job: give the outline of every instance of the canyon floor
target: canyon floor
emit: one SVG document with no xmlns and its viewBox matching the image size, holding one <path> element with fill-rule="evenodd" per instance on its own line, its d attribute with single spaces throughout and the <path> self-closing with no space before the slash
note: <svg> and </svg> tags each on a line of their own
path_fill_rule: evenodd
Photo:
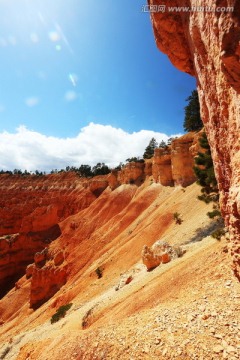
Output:
<svg viewBox="0 0 240 360">
<path fill-rule="evenodd" d="M 0 302 L 0 358 L 8 360 L 93 359 L 222 359 L 240 359 L 240 298 L 239 283 L 232 274 L 227 237 L 222 238 L 220 242 L 209 235 L 215 227 L 215 220 L 210 220 L 206 213 L 213 208 L 197 199 L 200 189 L 196 184 L 183 188 L 164 187 L 149 180 L 139 187 L 132 185 L 122 185 L 113 191 L 108 188 L 84 210 L 68 217 L 59 224 L 63 234 L 49 246 L 53 249 L 64 249 L 69 270 L 67 282 L 55 295 L 36 310 L 29 308 L 30 280 L 24 276 L 17 282 L 17 286 L 7 293 Z M 149 246 L 159 239 L 166 241 L 170 244 L 180 246 L 187 251 L 183 256 L 148 272 L 141 260 L 141 250 L 145 244 Z M 52 325 L 50 320 L 60 305 L 73 303 L 65 317 Z M 172 219 L 175 212 L 180 213 L 183 222 L 179 225 Z M 102 267 L 103 275 L 99 280 L 95 271 L 98 267 Z M 133 280 L 126 285 L 124 279 L 129 277 Z M 77 224 L 73 230 L 72 223 Z"/>
</svg>

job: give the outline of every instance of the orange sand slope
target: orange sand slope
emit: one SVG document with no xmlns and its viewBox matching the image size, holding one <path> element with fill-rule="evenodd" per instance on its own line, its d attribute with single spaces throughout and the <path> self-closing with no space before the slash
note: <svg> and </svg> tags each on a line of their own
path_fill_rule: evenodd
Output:
<svg viewBox="0 0 240 360">
<path fill-rule="evenodd" d="M 238 359 L 240 354 L 239 321 L 239 285 L 231 273 L 227 251 L 226 240 L 218 241 L 207 235 L 211 230 L 213 223 L 206 214 L 213 207 L 198 200 L 199 188 L 196 183 L 184 189 L 180 187 L 172 188 L 153 183 L 150 177 L 140 188 L 134 185 L 122 185 L 113 191 L 109 187 L 85 208 L 59 223 L 62 235 L 50 244 L 44 266 L 34 268 L 32 276 L 27 279 L 25 275 L 18 281 L 16 285 L 0 302 L 0 357 L 6 359 L 37 359 L 41 360 L 64 359 L 221 359 Z M 181 245 L 186 251 L 183 257 L 173 260 L 167 264 L 162 264 L 151 272 L 147 271 L 141 260 L 141 252 L 144 245 L 150 246 L 160 238 L 172 245 Z M 49 321 L 60 305 L 74 303 L 64 318 L 54 324 Z M 48 293 L 53 285 L 57 284 L 64 271 L 66 278 L 60 289 L 48 300 Z M 124 276 L 131 277 L 131 282 L 122 287 L 117 292 L 116 287 Z M 46 302 L 35 310 L 29 308 L 29 301 L 36 305 L 42 298 Z M 175 212 L 180 213 L 183 220 L 181 225 L 176 224 L 173 218 Z M 103 270 L 103 277 L 98 280 L 95 270 L 100 266 Z M 60 252 L 62 257 L 59 263 L 55 260 Z"/>
</svg>

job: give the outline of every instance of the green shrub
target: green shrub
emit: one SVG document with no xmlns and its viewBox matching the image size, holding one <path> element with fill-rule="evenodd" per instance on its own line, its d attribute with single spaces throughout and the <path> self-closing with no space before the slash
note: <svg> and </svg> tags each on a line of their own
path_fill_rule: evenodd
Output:
<svg viewBox="0 0 240 360">
<path fill-rule="evenodd" d="M 211 202 L 212 200 L 211 196 L 204 194 L 200 195 L 197 197 L 197 198 L 202 201 L 203 201 L 207 204 Z"/>
<path fill-rule="evenodd" d="M 212 211 L 207 213 L 208 217 L 212 219 L 215 217 L 220 216 L 221 216 L 221 212 L 218 210 L 216 209 Z"/>
<path fill-rule="evenodd" d="M 102 278 L 103 274 L 103 269 L 100 267 L 98 267 L 95 271 L 95 272 L 97 275 L 98 279 Z"/>
<path fill-rule="evenodd" d="M 62 318 L 65 317 L 66 313 L 71 307 L 74 304 L 70 303 L 65 305 L 60 306 L 54 315 L 52 316 L 51 321 L 52 324 L 58 321 Z"/>
<path fill-rule="evenodd" d="M 225 229 L 223 228 L 218 228 L 218 229 L 213 232 L 212 232 L 211 236 L 216 239 L 219 240 L 220 240 L 223 235 L 225 235 Z"/>
<path fill-rule="evenodd" d="M 10 345 L 9 347 L 8 345 L 3 351 L 0 357 L 0 359 L 4 359 L 11 349 Z"/>
<path fill-rule="evenodd" d="M 173 215 L 173 220 L 174 218 L 175 223 L 180 225 L 181 224 L 183 220 L 181 218 L 179 213 L 177 212 L 176 211 Z"/>
</svg>

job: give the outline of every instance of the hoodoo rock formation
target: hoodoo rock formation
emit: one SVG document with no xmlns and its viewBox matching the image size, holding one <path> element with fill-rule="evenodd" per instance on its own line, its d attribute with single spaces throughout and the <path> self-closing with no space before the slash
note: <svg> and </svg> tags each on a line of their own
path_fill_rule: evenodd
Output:
<svg viewBox="0 0 240 360">
<path fill-rule="evenodd" d="M 184 187 L 189 185 L 196 181 L 196 177 L 193 170 L 194 162 L 194 158 L 199 150 L 198 143 L 199 134 L 191 132 L 173 140 L 171 146 L 166 146 L 166 148 L 156 148 L 152 159 L 146 160 L 143 162 L 129 162 L 122 170 L 115 174 L 118 184 L 126 184 L 130 183 L 138 185 L 141 185 L 147 176 L 153 176 L 154 181 L 164 186 L 175 186 L 180 185 Z"/>
<path fill-rule="evenodd" d="M 240 2 L 236 0 L 209 0 L 207 4 L 203 1 L 185 0 L 149 0 L 148 4 L 153 6 L 151 16 L 157 46 L 163 53 L 167 54 L 172 63 L 180 70 L 196 77 L 201 109 L 201 116 L 205 126 L 212 153 L 217 180 L 219 185 L 221 210 L 230 232 L 231 240 L 231 250 L 233 258 L 233 271 L 240 280 L 240 144 L 240 37 Z M 161 4 L 161 12 L 157 10 Z M 164 13 L 162 10 L 165 4 Z"/>
</svg>

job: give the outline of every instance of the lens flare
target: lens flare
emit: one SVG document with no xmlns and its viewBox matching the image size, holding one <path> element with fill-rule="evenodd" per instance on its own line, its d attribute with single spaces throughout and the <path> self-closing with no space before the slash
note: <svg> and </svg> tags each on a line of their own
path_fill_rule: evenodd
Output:
<svg viewBox="0 0 240 360">
<path fill-rule="evenodd" d="M 78 76 L 76 74 L 72 73 L 70 73 L 68 77 L 73 86 L 76 87 L 77 85 L 78 80 Z"/>
<path fill-rule="evenodd" d="M 61 38 L 58 32 L 56 31 L 50 31 L 48 35 L 50 40 L 53 42 L 61 41 L 60 40 Z"/>
</svg>

